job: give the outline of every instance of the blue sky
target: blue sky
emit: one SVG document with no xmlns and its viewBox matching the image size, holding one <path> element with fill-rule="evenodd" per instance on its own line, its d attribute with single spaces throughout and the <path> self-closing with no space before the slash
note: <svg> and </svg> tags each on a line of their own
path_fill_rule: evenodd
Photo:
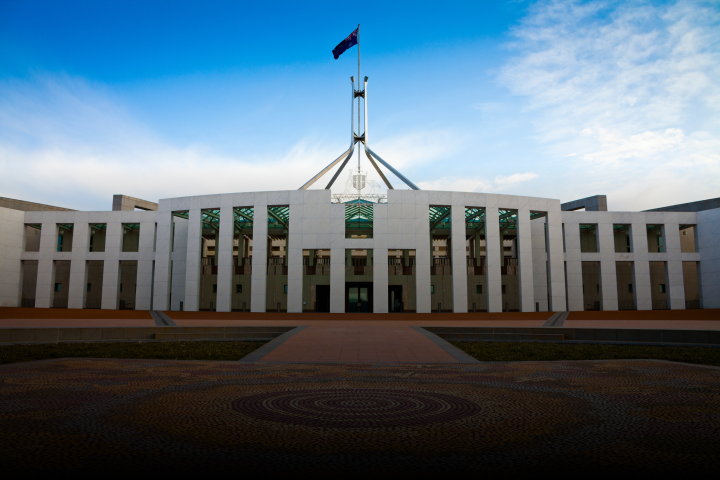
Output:
<svg viewBox="0 0 720 480">
<path fill-rule="evenodd" d="M 645 2 L 516 1 L 506 2 L 402 2 L 324 3 L 272 2 L 252 5 L 235 2 L 46 2 L 0 0 L 0 195 L 91 211 L 109 209 L 114 192 L 149 199 L 239 191 L 296 189 L 348 147 L 349 76 L 358 74 L 356 46 L 335 61 L 330 51 L 361 22 L 363 75 L 368 75 L 370 146 L 422 188 L 530 195 L 566 200 L 607 193 L 611 210 L 636 210 L 720 196 L 720 3 L 716 1 Z M 336 190 L 344 188 L 344 174 Z"/>
</svg>

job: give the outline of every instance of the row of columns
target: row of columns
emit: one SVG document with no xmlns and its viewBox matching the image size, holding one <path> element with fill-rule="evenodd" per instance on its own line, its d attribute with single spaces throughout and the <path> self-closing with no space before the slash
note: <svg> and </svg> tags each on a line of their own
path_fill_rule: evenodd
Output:
<svg viewBox="0 0 720 480">
<path fill-rule="evenodd" d="M 611 213 L 599 214 L 597 227 L 598 253 L 594 255 L 600 263 L 602 309 L 606 311 L 618 310 L 616 263 L 617 259 Z M 631 236 L 632 254 L 622 255 L 634 263 L 634 292 L 637 310 L 652 310 L 652 299 L 647 236 L 647 224 L 634 221 L 631 225 Z M 572 311 L 584 311 L 582 272 L 582 255 L 580 249 L 580 222 L 567 219 L 564 224 L 567 270 L 568 309 Z M 670 309 L 685 309 L 685 298 L 680 239 L 678 234 L 666 235 L 666 232 L 679 232 L 679 224 L 665 223 L 663 237 L 666 242 L 665 256 L 668 289 L 667 294 Z"/>
<path fill-rule="evenodd" d="M 216 311 L 230 311 L 232 298 L 234 217 L 232 205 L 221 205 L 216 256 L 218 269 Z M 202 209 L 197 208 L 188 211 L 184 290 L 184 310 L 198 311 L 201 268 Z M 488 308 L 490 312 L 502 312 L 501 268 L 503 264 L 503 247 L 499 230 L 499 208 L 486 207 L 486 229 Z M 158 212 L 154 309 L 170 309 L 170 273 L 173 212 Z M 522 311 L 534 311 L 535 299 L 533 272 L 533 255 L 530 213 L 529 208 L 519 208 L 518 213 L 518 240 L 520 303 Z M 467 277 L 465 239 L 465 208 L 453 207 L 451 239 L 453 270 L 453 294 L 454 312 L 467 312 Z M 565 292 L 560 212 L 549 212 L 547 217 L 550 309 L 565 310 Z M 291 204 L 288 241 L 288 312 L 302 312 L 302 220 L 293 218 L 293 209 L 299 207 Z M 267 242 L 255 241 L 252 259 L 251 312 L 264 312 L 266 307 Z M 344 312 L 345 304 L 344 284 L 346 259 L 345 242 L 341 245 L 331 245 L 331 312 Z M 430 251 L 428 245 L 402 246 L 416 250 L 417 307 L 419 312 L 430 312 Z M 379 313 L 387 311 L 387 269 L 375 268 L 374 273 L 374 310 Z M 267 234 L 267 207 L 254 208 L 253 238 L 264 238 Z M 370 246 L 376 258 L 387 258 L 387 248 L 375 248 Z M 333 222 L 343 222 L 344 218 L 339 216 Z M 428 222 L 426 235 L 430 235 Z"/>
<path fill-rule="evenodd" d="M 68 292 L 68 308 L 85 308 L 87 276 L 87 261 L 97 259 L 103 261 L 103 283 L 101 297 L 101 309 L 118 309 L 120 265 L 121 256 L 126 257 L 134 255 L 122 254 L 123 227 L 121 222 L 107 223 L 105 253 L 89 253 L 90 223 L 73 223 L 73 239 L 71 252 L 57 253 L 58 225 L 54 222 L 42 222 L 35 301 L 36 308 L 51 308 L 54 296 L 55 261 L 70 261 L 70 270 Z M 140 222 L 139 250 L 137 255 L 138 267 L 137 272 L 136 309 L 143 310 L 150 309 L 152 297 L 153 243 L 155 236 L 155 222 Z"/>
</svg>

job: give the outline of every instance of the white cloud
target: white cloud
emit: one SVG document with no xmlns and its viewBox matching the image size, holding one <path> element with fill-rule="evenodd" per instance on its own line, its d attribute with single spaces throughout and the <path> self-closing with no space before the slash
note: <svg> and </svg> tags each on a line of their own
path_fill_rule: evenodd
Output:
<svg viewBox="0 0 720 480">
<path fill-rule="evenodd" d="M 534 173 L 518 173 L 508 176 L 497 176 L 494 180 L 490 181 L 482 178 L 469 178 L 445 177 L 435 180 L 427 182 L 421 182 L 417 185 L 423 189 L 429 190 L 448 191 L 483 192 L 490 193 L 500 191 L 534 179 L 539 176 Z"/>
<path fill-rule="evenodd" d="M 650 195 L 640 195 L 640 184 L 648 183 L 648 188 L 662 191 L 663 205 L 720 196 L 720 165 L 717 154 L 720 137 L 720 14 L 716 2 L 684 1 L 661 5 L 648 2 L 583 2 L 572 0 L 539 1 L 529 9 L 529 15 L 512 31 L 516 41 L 508 46 L 518 53 L 506 63 L 499 78 L 515 93 L 527 98 L 527 112 L 535 118 L 535 137 L 546 155 L 556 160 L 558 170 L 566 172 L 561 181 L 567 184 L 593 185 L 596 192 L 608 194 L 611 205 L 626 208 L 651 208 Z M 617 193 L 623 204 L 614 203 L 613 195 Z M 639 192 L 635 197 L 626 193 L 634 189 Z"/>
<path fill-rule="evenodd" d="M 92 86 L 80 79 L 65 77 L 44 77 L 33 83 L 5 83 L 0 94 L 0 183 L 3 196 L 80 209 L 110 209 L 112 194 L 120 193 L 150 200 L 169 197 L 223 192 L 294 189 L 299 187 L 342 151 L 342 145 L 323 145 L 304 138 L 283 154 L 263 156 L 249 155 L 241 158 L 218 154 L 203 145 L 174 146 L 157 137 L 150 129 L 138 122 L 101 88 Z"/>
</svg>

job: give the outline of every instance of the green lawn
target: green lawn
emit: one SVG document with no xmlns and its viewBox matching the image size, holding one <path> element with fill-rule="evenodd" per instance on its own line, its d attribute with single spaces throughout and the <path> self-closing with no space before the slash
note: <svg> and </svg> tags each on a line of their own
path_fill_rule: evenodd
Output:
<svg viewBox="0 0 720 480">
<path fill-rule="evenodd" d="M 666 346 L 645 346 L 623 345 L 555 343 L 533 342 L 458 342 L 452 342 L 452 344 L 480 361 L 543 361 L 566 360 L 600 360 L 623 359 L 654 359 L 707 365 L 720 366 L 720 348 L 708 347 Z"/>
<path fill-rule="evenodd" d="M 10 345 L 0 345 L 0 364 L 23 362 L 56 358 L 76 357 L 93 358 L 193 360 L 216 360 L 237 361 L 262 346 L 263 342 L 215 341 L 169 341 L 167 342 L 101 342 Z"/>
</svg>

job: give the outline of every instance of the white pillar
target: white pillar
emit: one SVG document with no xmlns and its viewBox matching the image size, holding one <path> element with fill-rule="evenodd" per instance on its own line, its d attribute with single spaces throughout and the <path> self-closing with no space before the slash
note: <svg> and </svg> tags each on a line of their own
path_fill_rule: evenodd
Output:
<svg viewBox="0 0 720 480">
<path fill-rule="evenodd" d="M 582 272 L 581 250 L 579 228 L 579 222 L 566 216 L 564 220 L 565 262 L 565 266 L 567 273 L 567 301 L 569 311 L 584 311 L 583 285 Z"/>
<path fill-rule="evenodd" d="M 676 222 L 665 222 L 663 236 L 666 242 L 667 268 L 667 273 L 669 308 L 673 310 L 681 309 L 685 309 L 685 296 L 681 249 L 679 231 L 679 224 Z M 677 215 L 668 214 L 671 217 L 676 217 Z"/>
<path fill-rule="evenodd" d="M 456 204 L 454 201 L 451 210 L 451 245 L 452 251 L 451 255 L 452 267 L 453 301 L 453 312 L 458 313 L 468 313 L 467 282 L 466 243 L 465 232 L 465 209 L 464 204 Z"/>
<path fill-rule="evenodd" d="M 68 301 L 68 308 L 80 309 L 84 307 L 87 290 L 86 285 L 87 272 L 86 257 L 89 247 L 89 238 L 90 234 L 89 229 L 88 216 L 86 212 L 77 213 L 73 228 L 73 238 L 69 280 Z"/>
<path fill-rule="evenodd" d="M 644 213 L 632 213 L 631 234 L 631 243 L 634 266 L 635 286 L 634 284 L 637 310 L 652 310 L 652 303 L 651 286 L 648 256 L 647 227 Z"/>
<path fill-rule="evenodd" d="M 299 204 L 291 204 L 289 208 L 288 251 L 288 283 L 287 312 L 302 313 L 303 265 L 303 250 L 302 246 L 303 232 L 303 221 L 304 205 Z M 316 232 L 319 234 L 329 234 L 329 221 L 317 223 L 324 227 L 322 232 Z"/>
<path fill-rule="evenodd" d="M 487 206 L 485 215 L 486 221 L 485 227 L 486 245 L 486 260 L 488 312 L 502 312 L 502 283 L 501 268 L 504 255 L 503 247 L 499 231 L 499 210 L 497 206 Z"/>
<path fill-rule="evenodd" d="M 261 204 L 255 203 L 254 208 L 253 231 L 253 241 L 251 303 L 251 312 L 266 312 L 266 306 L 267 256 L 267 233 L 268 225 L 267 200 Z"/>
<path fill-rule="evenodd" d="M 155 218 L 144 218 L 140 225 L 138 256 L 137 279 L 137 284 L 135 310 L 150 310 L 152 305 L 152 267 L 154 255 L 153 248 L 155 240 Z"/>
<path fill-rule="evenodd" d="M 548 200 L 548 237 L 549 259 L 549 276 L 550 280 L 549 284 L 550 294 L 550 310 L 555 311 L 565 311 L 567 307 L 566 305 L 565 282 L 565 256 L 563 252 L 562 229 L 562 216 L 560 208 L 560 202 L 556 200 Z"/>
<path fill-rule="evenodd" d="M 600 213 L 598 216 L 598 243 L 601 262 L 600 266 L 601 282 L 602 309 L 605 311 L 618 311 L 617 280 L 616 263 L 613 226 L 611 213 Z"/>
<path fill-rule="evenodd" d="M 520 311 L 525 312 L 531 312 L 535 310 L 534 297 L 535 299 L 534 284 L 533 253 L 530 212 L 528 207 L 518 209 L 517 217 L 518 223 L 517 229 L 518 233 L 519 280 Z"/>
<path fill-rule="evenodd" d="M 119 272 L 119 259 L 122 246 L 123 234 L 122 223 L 119 221 L 107 223 L 104 261 L 103 270 L 103 282 L 101 306 L 102 309 L 118 309 Z"/>
<path fill-rule="evenodd" d="M 21 288 L 21 254 L 24 248 L 24 218 L 25 212 L 11 209 L 0 208 L 0 306 L 13 307 L 20 306 Z"/>
<path fill-rule="evenodd" d="M 345 269 L 346 265 L 345 248 L 331 248 L 330 289 L 331 300 L 330 309 L 331 313 L 345 313 Z"/>
<path fill-rule="evenodd" d="M 373 313 L 388 313 L 388 248 L 375 248 L 373 251 L 373 298 Z"/>
<path fill-rule="evenodd" d="M 170 294 L 169 309 L 173 311 L 177 311 L 181 310 L 181 302 L 183 311 L 185 308 L 185 299 L 187 259 L 188 220 L 184 218 L 173 216 L 171 248 L 170 279 Z"/>
<path fill-rule="evenodd" d="M 172 224 L 173 218 L 172 211 L 169 210 L 165 211 L 159 211 L 157 215 L 157 234 L 155 245 L 155 263 L 153 293 L 151 309 L 158 310 L 168 310 L 170 307 L 170 291 L 171 281 L 170 272 L 172 248 Z"/>
<path fill-rule="evenodd" d="M 49 222 L 42 221 L 41 230 L 41 235 L 39 253 L 35 306 L 37 308 L 49 308 L 52 304 L 53 295 L 54 267 L 53 260 L 57 245 L 58 227 L 54 220 Z"/>
<path fill-rule="evenodd" d="M 430 248 L 430 241 L 429 204 L 425 198 L 425 201 L 416 204 L 416 233 L 415 240 L 416 254 L 415 258 L 416 264 L 415 270 L 416 274 L 416 303 L 417 313 L 431 313 L 431 264 L 432 254 Z M 393 248 L 389 244 L 388 248 Z"/>
<path fill-rule="evenodd" d="M 220 220 L 219 230 L 216 245 L 216 258 L 218 263 L 217 284 L 216 311 L 231 312 L 233 263 L 234 223 L 233 198 L 233 194 L 222 194 L 221 199 Z"/>
<path fill-rule="evenodd" d="M 697 250 L 700 255 L 700 267 L 699 276 L 701 290 L 702 308 L 707 309 L 720 307 L 720 209 L 713 209 L 697 213 Z"/>
<path fill-rule="evenodd" d="M 542 217 L 531 221 L 532 246 L 533 250 L 532 254 L 534 301 L 539 304 L 539 311 L 548 311 L 547 261 L 546 240 L 546 231 L 545 227 L 546 221 L 546 217 Z"/>
<path fill-rule="evenodd" d="M 189 210 L 186 261 L 185 292 L 184 311 L 199 311 L 199 306 L 200 273 L 201 267 L 201 263 L 200 259 L 202 243 L 202 214 L 201 209 L 197 208 Z"/>
</svg>

